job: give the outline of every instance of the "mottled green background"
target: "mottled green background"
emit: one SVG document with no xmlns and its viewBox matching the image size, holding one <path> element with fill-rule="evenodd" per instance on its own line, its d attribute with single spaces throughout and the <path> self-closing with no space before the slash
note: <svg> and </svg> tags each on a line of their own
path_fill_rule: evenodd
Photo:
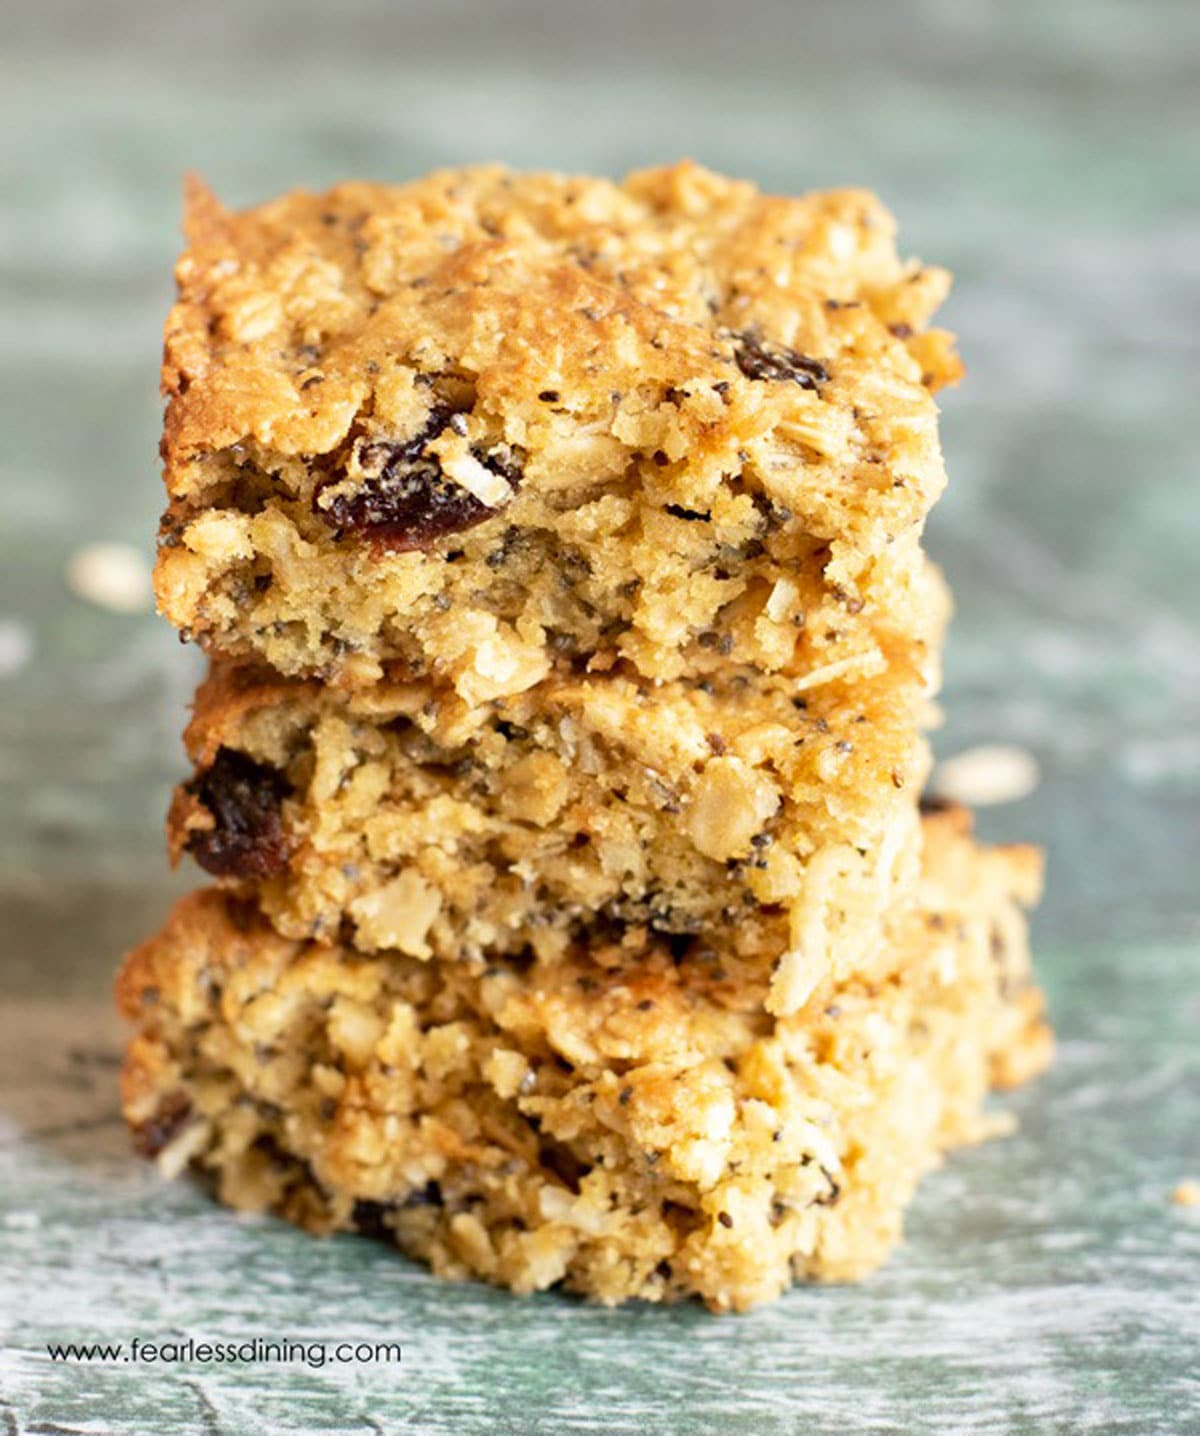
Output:
<svg viewBox="0 0 1200 1436">
<path fill-rule="evenodd" d="M 1192 1 L 769 3 L 411 4 L 42 0 L 0 15 L 0 672 L 0 751 L 0 1338 L 0 1429 L 7 1435 L 116 1432 L 729 1433 L 1200 1432 L 1200 1217 L 1169 1202 L 1175 1183 L 1200 1171 L 1200 494 L 1196 460 L 1200 329 L 1200 7 Z M 941 751 L 998 739 L 1032 748 L 1046 775 L 1033 798 L 983 815 L 989 836 L 1036 836 L 1050 848 L 1050 889 L 1035 934 L 1063 1046 L 1053 1074 L 1014 1099 L 1022 1135 L 957 1157 L 921 1191 L 905 1249 L 861 1289 L 804 1290 L 748 1318 L 716 1320 L 697 1310 L 602 1312 L 553 1296 L 523 1302 L 471 1287 L 447 1288 L 368 1242 L 315 1243 L 273 1223 L 245 1224 L 132 1162 L 113 1107 L 117 1029 L 106 994 L 116 955 L 154 925 L 186 878 L 167 874 L 159 827 L 195 661 L 159 622 L 89 608 L 66 591 L 63 566 L 80 542 L 99 537 L 150 545 L 158 507 L 156 367 L 184 167 L 198 167 L 231 203 L 353 175 L 400 179 L 437 164 L 483 158 L 609 172 L 685 154 L 786 190 L 851 181 L 875 185 L 900 214 L 909 248 L 958 272 L 948 321 L 960 332 L 971 378 L 944 406 L 951 486 L 929 536 L 958 590 Z M 48 1360 L 46 1341 L 132 1338 L 399 1339 L 401 1366 L 64 1366 Z"/>
</svg>

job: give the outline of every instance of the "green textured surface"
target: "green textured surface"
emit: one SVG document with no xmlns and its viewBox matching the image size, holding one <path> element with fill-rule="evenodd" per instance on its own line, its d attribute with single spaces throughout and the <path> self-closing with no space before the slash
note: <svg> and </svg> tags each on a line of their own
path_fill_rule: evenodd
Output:
<svg viewBox="0 0 1200 1436">
<path fill-rule="evenodd" d="M 1200 500 L 1195 454 L 1200 305 L 1200 8 L 1193 3 L 791 4 L 618 3 L 548 12 L 535 4 L 343 5 L 258 0 L 228 8 L 59 0 L 4 14 L 0 81 L 0 668 L 18 630 L 33 642 L 29 662 L 0 679 L 0 1340 L 0 1416 L 6 1436 L 62 1432 L 672 1432 L 1200 1432 L 1200 1218 L 1169 1201 L 1177 1181 L 1200 1176 Z M 158 509 L 155 374 L 184 167 L 199 167 L 232 203 L 352 175 L 401 179 L 435 164 L 481 158 L 609 172 L 685 153 L 784 190 L 851 181 L 875 185 L 900 214 L 907 247 L 957 270 L 950 316 L 972 372 L 944 407 L 951 488 L 929 535 L 958 592 L 940 749 L 1011 740 L 1035 751 L 1045 779 L 1033 798 L 983 815 L 989 837 L 1036 837 L 1050 848 L 1050 892 L 1035 924 L 1041 968 L 1063 1044 L 1053 1073 L 1013 1099 L 1021 1135 L 958 1156 L 923 1188 L 898 1258 L 862 1288 L 801 1290 L 747 1318 L 717 1320 L 698 1310 L 601 1312 L 552 1295 L 524 1302 L 473 1287 L 447 1288 L 370 1242 L 314 1242 L 275 1223 L 240 1221 L 132 1161 L 115 1114 L 110 974 L 120 950 L 153 927 L 186 879 L 167 874 L 159 828 L 195 662 L 160 622 L 91 609 L 66 592 L 62 569 L 75 546 L 101 536 L 149 546 Z M 400 1340 L 401 1365 L 54 1365 L 46 1341 L 160 1339 Z"/>
</svg>

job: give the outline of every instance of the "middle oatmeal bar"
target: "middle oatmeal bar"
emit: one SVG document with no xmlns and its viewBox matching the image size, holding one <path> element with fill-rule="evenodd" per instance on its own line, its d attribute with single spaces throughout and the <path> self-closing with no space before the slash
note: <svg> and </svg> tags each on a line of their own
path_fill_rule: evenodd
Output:
<svg viewBox="0 0 1200 1436">
<path fill-rule="evenodd" d="M 691 942 L 713 941 L 771 985 L 772 1010 L 795 1011 L 820 979 L 866 969 L 880 946 L 885 916 L 912 893 L 919 857 L 917 797 L 928 769 L 927 749 L 895 688 L 885 677 L 797 692 L 793 680 L 750 674 L 725 664 L 698 678 L 646 687 L 619 673 L 560 677 L 521 694 L 475 707 L 428 683 L 382 684 L 355 694 L 218 665 L 200 690 L 186 739 L 196 772 L 176 793 L 168 826 L 174 855 L 187 851 L 227 886 L 253 894 L 279 931 L 291 938 L 341 939 L 366 952 L 393 950 L 411 957 L 484 961 L 521 954 L 553 961 L 581 942 L 666 936 L 681 954 Z"/>
<path fill-rule="evenodd" d="M 602 671 L 624 663 L 646 681 L 687 678 L 713 654 L 758 671 L 816 683 L 888 672 L 909 685 L 924 665 L 920 534 L 944 481 L 932 391 L 959 373 L 949 336 L 926 325 L 948 287 L 945 272 L 897 256 L 892 218 L 869 193 L 842 190 L 788 200 L 686 164 L 635 174 L 622 183 L 483 168 L 443 172 L 404 187 L 349 183 L 322 195 L 296 193 L 243 213 L 230 212 L 194 183 L 162 371 L 167 407 L 163 451 L 170 504 L 162 526 L 157 582 L 161 610 L 214 655 L 353 688 L 390 678 L 431 678 L 473 705 L 526 691 L 554 669 Z"/>
</svg>

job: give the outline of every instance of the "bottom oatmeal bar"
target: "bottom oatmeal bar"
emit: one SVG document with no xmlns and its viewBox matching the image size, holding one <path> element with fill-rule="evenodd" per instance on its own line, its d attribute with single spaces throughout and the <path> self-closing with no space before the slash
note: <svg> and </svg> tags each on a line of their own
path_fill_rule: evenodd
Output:
<svg viewBox="0 0 1200 1436">
<path fill-rule="evenodd" d="M 171 1175 L 190 1164 L 213 1177 L 219 1198 L 239 1208 L 273 1210 L 318 1233 L 355 1229 L 384 1237 L 446 1277 L 478 1276 L 523 1293 L 558 1283 L 606 1303 L 699 1297 L 718 1312 L 775 1298 L 793 1279 L 856 1279 L 881 1262 L 899 1238 L 902 1212 L 917 1182 L 947 1148 L 991 1134 L 1000 1124 L 981 1110 L 989 1088 L 1020 1082 L 1044 1066 L 1052 1042 L 1030 974 L 1022 907 L 1036 897 L 1040 865 L 1033 849 L 976 846 L 963 809 L 927 816 L 920 907 L 892 923 L 893 975 L 821 987 L 803 1012 L 782 1020 L 764 1013 L 762 983 L 727 968 L 716 950 L 609 946 L 550 964 L 429 962 L 282 939 L 245 903 L 213 890 L 183 899 L 160 934 L 131 954 L 117 983 L 120 1008 L 137 1026 L 123 1076 L 123 1107 L 139 1147 Z"/>
</svg>

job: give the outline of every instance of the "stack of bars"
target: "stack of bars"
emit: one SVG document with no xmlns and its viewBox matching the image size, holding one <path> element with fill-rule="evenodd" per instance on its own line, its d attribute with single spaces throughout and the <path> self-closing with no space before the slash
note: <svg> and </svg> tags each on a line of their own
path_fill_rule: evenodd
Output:
<svg viewBox="0 0 1200 1436">
<path fill-rule="evenodd" d="M 683 164 L 609 182 L 471 168 L 397 188 L 354 183 L 232 214 L 194 182 L 164 359 L 166 510 L 157 573 L 161 611 L 211 657 L 186 740 L 194 771 L 172 802 L 169 842 L 215 877 L 125 962 L 118 1000 L 136 1027 L 124 1073 L 124 1108 L 139 1147 L 170 1173 L 192 1164 L 236 1207 L 273 1210 L 317 1232 L 370 1231 L 454 1278 L 472 1274 L 523 1292 L 560 1284 L 605 1302 L 699 1297 L 719 1311 L 774 1298 L 793 1278 L 857 1278 L 886 1257 L 916 1183 L 947 1148 L 996 1130 L 983 1099 L 1041 1066 L 1051 1043 L 1029 972 L 1022 909 L 1037 896 L 1037 852 L 977 846 L 965 811 L 921 802 L 947 597 L 920 539 L 944 480 L 932 391 L 959 376 L 950 335 L 926 326 L 949 284 L 945 272 L 897 258 L 892 219 L 871 195 L 851 190 L 784 200 Z"/>
</svg>

